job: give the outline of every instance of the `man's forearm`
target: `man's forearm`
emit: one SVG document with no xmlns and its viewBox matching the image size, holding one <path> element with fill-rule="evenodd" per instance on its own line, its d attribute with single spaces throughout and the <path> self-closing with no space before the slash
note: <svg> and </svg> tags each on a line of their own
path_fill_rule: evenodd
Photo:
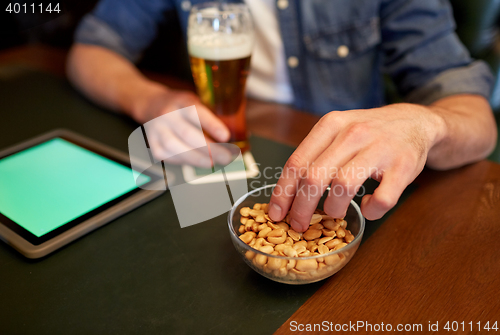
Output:
<svg viewBox="0 0 500 335">
<path fill-rule="evenodd" d="M 495 147 L 497 138 L 497 130 L 491 109 L 486 99 L 479 95 L 455 95 L 441 99 L 429 106 L 429 109 L 443 120 L 440 138 L 430 150 L 428 154 L 427 165 L 432 168 L 442 170 L 461 166 L 487 157 Z"/>
<path fill-rule="evenodd" d="M 92 100 L 110 109 L 124 112 L 133 117 L 139 121 L 146 121 L 141 119 L 138 112 L 144 109 L 144 105 L 150 101 L 152 97 L 167 89 L 163 86 L 153 82 L 144 77 L 129 61 L 117 54 L 104 48 L 96 46 L 80 44 L 75 44 L 72 48 L 68 58 L 67 69 L 68 77 L 73 84 Z"/>
</svg>

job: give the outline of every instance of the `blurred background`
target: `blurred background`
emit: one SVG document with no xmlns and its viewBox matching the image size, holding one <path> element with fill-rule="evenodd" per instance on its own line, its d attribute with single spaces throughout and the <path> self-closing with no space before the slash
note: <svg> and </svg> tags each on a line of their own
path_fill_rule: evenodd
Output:
<svg viewBox="0 0 500 335">
<path fill-rule="evenodd" d="M 9 14 L 2 10 L 0 14 L 0 53 L 5 50 L 31 44 L 42 44 L 57 48 L 68 49 L 71 45 L 74 32 L 79 22 L 84 15 L 93 9 L 98 0 L 61 0 L 60 4 L 64 14 L 55 16 L 48 14 Z M 452 5 L 457 26 L 457 33 L 474 58 L 486 60 L 497 77 L 490 102 L 496 116 L 497 126 L 500 122 L 500 37 L 499 33 L 500 23 L 500 0 L 450 0 Z M 138 65 L 143 70 L 147 70 L 177 77 L 184 80 L 192 81 L 186 47 L 175 10 L 164 13 L 166 23 L 159 27 L 158 36 L 151 46 L 147 49 Z M 387 83 L 387 93 L 388 101 L 397 101 L 398 97 L 392 84 L 388 78 Z M 498 145 L 490 158 L 500 163 L 500 149 Z"/>
<path fill-rule="evenodd" d="M 58 15 L 46 13 L 10 14 L 4 11 L 3 4 L 0 13 L 0 52 L 5 49 L 36 43 L 67 49 L 71 46 L 74 32 L 79 22 L 85 14 L 91 11 L 99 0 L 63 0 L 58 2 L 61 6 L 62 15 Z M 143 69 L 175 76 L 187 80 L 192 80 L 187 53 L 187 48 L 183 39 L 179 22 L 175 11 L 169 11 L 164 13 L 166 23 L 159 27 L 157 38 L 144 54 L 138 66 Z"/>
</svg>

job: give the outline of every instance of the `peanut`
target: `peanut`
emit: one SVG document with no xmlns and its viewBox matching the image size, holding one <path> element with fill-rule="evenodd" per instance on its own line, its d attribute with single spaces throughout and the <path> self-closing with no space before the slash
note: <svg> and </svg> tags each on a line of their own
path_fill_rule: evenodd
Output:
<svg viewBox="0 0 500 335">
<path fill-rule="evenodd" d="M 287 246 L 284 244 L 277 244 L 275 247 L 275 251 L 278 251 L 279 252 L 284 250 Z"/>
<path fill-rule="evenodd" d="M 324 236 L 331 237 L 336 237 L 336 231 L 334 230 L 327 229 L 323 229 L 322 231 Z"/>
<path fill-rule="evenodd" d="M 247 222 L 245 224 L 245 230 L 247 231 L 251 231 L 252 229 L 253 223 L 256 222 L 252 219 L 253 220 L 247 220 Z"/>
<path fill-rule="evenodd" d="M 244 217 L 248 217 L 250 214 L 250 208 L 248 207 L 244 207 L 240 209 L 240 214 Z"/>
<path fill-rule="evenodd" d="M 269 205 L 270 204 L 265 203 L 261 205 L 261 210 L 263 210 L 266 214 L 268 213 Z"/>
<path fill-rule="evenodd" d="M 346 243 L 341 243 L 337 245 L 336 245 L 334 249 L 334 250 L 338 250 L 342 248 L 348 244 Z"/>
<path fill-rule="evenodd" d="M 299 257 L 307 257 L 311 255 L 311 252 L 310 251 L 306 249 L 306 250 L 303 251 L 299 253 L 298 254 Z"/>
<path fill-rule="evenodd" d="M 284 254 L 288 256 L 286 257 L 297 257 L 298 255 L 297 250 L 291 247 L 286 247 L 283 251 Z"/>
<path fill-rule="evenodd" d="M 299 254 L 307 250 L 303 245 L 300 245 L 296 247 L 295 246 L 294 244 L 294 249 L 296 250 L 297 254 Z"/>
<path fill-rule="evenodd" d="M 259 232 L 258 236 L 264 238 L 266 238 L 268 233 L 272 231 L 272 228 L 268 227 L 265 228 Z"/>
<path fill-rule="evenodd" d="M 311 229 L 322 229 L 325 227 L 320 223 L 316 223 L 312 225 L 308 228 Z"/>
<path fill-rule="evenodd" d="M 262 245 L 266 246 L 269 245 L 274 247 L 275 245 L 274 243 L 270 242 L 265 239 L 263 239 Z"/>
<path fill-rule="evenodd" d="M 242 234 L 246 231 L 245 229 L 245 225 L 240 225 L 239 229 L 238 230 L 240 234 Z"/>
<path fill-rule="evenodd" d="M 329 252 L 329 248 L 326 245 L 322 244 L 318 246 L 318 250 L 320 254 L 325 254 Z"/>
<path fill-rule="evenodd" d="M 318 240 L 318 245 L 321 244 L 323 244 L 333 239 L 333 237 L 329 237 L 328 236 L 320 238 L 319 242 Z"/>
<path fill-rule="evenodd" d="M 286 262 L 286 260 L 274 257 L 269 257 L 267 265 L 270 269 L 275 270 L 281 269 L 283 262 Z"/>
<path fill-rule="evenodd" d="M 276 224 L 270 221 L 267 221 L 267 225 L 274 230 L 279 229 L 281 229 L 281 227 L 280 227 Z"/>
<path fill-rule="evenodd" d="M 336 245 L 343 243 L 343 241 L 339 239 L 334 239 L 330 241 L 324 244 L 330 249 L 334 249 Z"/>
<path fill-rule="evenodd" d="M 332 254 L 334 255 L 326 256 L 325 259 L 325 264 L 328 265 L 334 265 L 339 262 L 340 262 L 340 258 L 338 254 Z"/>
<path fill-rule="evenodd" d="M 288 232 L 287 232 L 290 237 L 295 241 L 299 241 L 301 238 L 303 234 L 301 233 L 299 233 L 292 229 L 289 229 Z"/>
<path fill-rule="evenodd" d="M 287 224 L 284 222 L 280 222 L 276 224 L 281 228 L 284 229 L 285 232 L 288 232 L 289 228 L 290 229 L 288 225 L 289 224 Z"/>
<path fill-rule="evenodd" d="M 306 248 L 310 250 L 312 246 L 316 245 L 317 244 L 313 241 L 307 241 L 307 243 Z"/>
<path fill-rule="evenodd" d="M 258 230 L 259 232 L 263 230 L 263 229 L 268 227 L 268 225 L 266 224 L 260 224 Z"/>
<path fill-rule="evenodd" d="M 341 227 L 345 229 L 347 225 L 347 222 L 345 220 L 341 219 L 339 219 L 338 223 L 339 223 Z"/>
<path fill-rule="evenodd" d="M 257 210 L 253 209 L 249 211 L 249 215 L 255 218 L 256 217 L 260 215 L 264 216 L 265 212 L 261 210 Z"/>
<path fill-rule="evenodd" d="M 283 229 L 281 228 L 277 229 L 275 229 L 268 233 L 267 236 L 268 237 L 280 237 L 285 233 Z"/>
<path fill-rule="evenodd" d="M 310 221 L 310 225 L 311 225 L 321 222 L 322 218 L 323 217 L 319 214 L 313 214 Z"/>
<path fill-rule="evenodd" d="M 249 260 L 252 260 L 255 256 L 256 255 L 253 251 L 249 250 L 245 253 L 245 257 Z"/>
<path fill-rule="evenodd" d="M 260 247 L 259 251 L 269 254 L 273 252 L 274 250 L 274 248 L 272 246 L 268 245 L 266 246 L 264 246 Z"/>
<path fill-rule="evenodd" d="M 247 232 L 241 235 L 240 234 L 240 238 L 244 243 L 248 244 L 255 238 L 256 234 L 253 232 Z"/>
<path fill-rule="evenodd" d="M 354 239 L 354 237 L 350 232 L 346 234 L 345 238 L 344 238 L 347 243 L 351 243 Z"/>
<path fill-rule="evenodd" d="M 346 232 L 345 232 L 344 228 L 340 227 L 336 230 L 337 237 L 340 238 L 344 238 L 346 236 Z"/>
<path fill-rule="evenodd" d="M 263 266 L 264 266 L 267 262 L 268 257 L 264 255 L 258 254 L 257 254 L 254 259 L 255 264 L 262 267 Z"/>
<path fill-rule="evenodd" d="M 263 244 L 263 242 L 266 240 L 263 238 L 257 238 L 256 241 L 255 245 L 253 246 L 255 249 L 259 249 Z"/>
<path fill-rule="evenodd" d="M 257 215 L 255 219 L 256 222 L 262 223 L 266 223 L 267 221 L 263 215 Z"/>
<path fill-rule="evenodd" d="M 307 248 L 308 242 L 303 240 L 301 241 L 297 241 L 299 242 L 294 243 L 293 248 L 296 249 L 300 246 L 305 247 L 303 248 Z"/>
<path fill-rule="evenodd" d="M 340 226 L 341 225 L 337 223 L 332 220 L 327 220 L 323 222 L 323 226 L 328 229 L 336 231 Z"/>
<path fill-rule="evenodd" d="M 303 233 L 303 238 L 307 240 L 313 240 L 320 237 L 322 235 L 322 231 L 321 230 L 313 229 L 309 229 Z"/>
<path fill-rule="evenodd" d="M 297 262 L 295 267 L 297 270 L 306 272 L 309 271 L 316 270 L 318 266 L 318 264 L 315 259 L 300 260 L 300 258 Z"/>
<path fill-rule="evenodd" d="M 282 235 L 277 237 L 268 235 L 267 240 L 270 242 L 277 244 L 281 244 L 285 242 L 286 238 L 287 237 L 285 232 L 283 231 Z"/>
<path fill-rule="evenodd" d="M 296 266 L 296 262 L 298 261 L 295 260 L 289 260 L 286 266 L 287 270 L 291 270 L 292 269 Z"/>
</svg>

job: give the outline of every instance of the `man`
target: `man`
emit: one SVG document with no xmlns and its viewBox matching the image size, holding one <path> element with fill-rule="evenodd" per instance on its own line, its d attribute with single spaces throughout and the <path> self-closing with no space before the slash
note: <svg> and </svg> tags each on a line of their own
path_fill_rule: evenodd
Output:
<svg viewBox="0 0 500 335">
<path fill-rule="evenodd" d="M 404 188 L 415 179 L 425 165 L 437 169 L 449 169 L 482 159 L 493 150 L 497 138 L 495 122 L 487 100 L 492 82 L 491 73 L 484 63 L 471 60 L 468 53 L 455 35 L 450 5 L 446 0 L 277 0 L 247 0 L 256 20 L 257 42 L 253 56 L 251 76 L 248 81 L 248 93 L 254 97 L 292 104 L 298 108 L 324 115 L 288 160 L 271 201 L 269 214 L 273 220 L 281 220 L 291 209 L 291 226 L 298 231 L 305 231 L 323 190 L 331 183 L 332 190 L 324 205 L 325 212 L 334 217 L 343 217 L 351 199 L 368 176 L 379 180 L 380 184 L 373 194 L 364 196 L 361 207 L 364 216 L 369 219 L 378 219 L 395 205 Z M 173 90 L 148 80 L 139 73 L 132 63 L 153 39 L 164 10 L 177 8 L 185 32 L 189 8 L 196 1 L 164 0 L 147 1 L 133 0 L 103 0 L 81 24 L 68 61 L 68 73 L 73 83 L 92 99 L 109 108 L 125 112 L 141 123 L 168 112 L 191 105 L 196 105 L 203 129 L 217 141 L 226 142 L 230 134 L 225 127 L 192 93 Z M 152 141 L 153 150 L 160 154 L 178 148 L 191 149 L 190 135 L 193 130 L 188 120 L 179 119 L 175 126 L 165 126 Z M 391 76 L 407 103 L 384 105 L 382 78 L 383 72 Z M 193 164 L 206 164 L 201 156 Z M 261 89 L 267 83 L 270 89 Z"/>
</svg>

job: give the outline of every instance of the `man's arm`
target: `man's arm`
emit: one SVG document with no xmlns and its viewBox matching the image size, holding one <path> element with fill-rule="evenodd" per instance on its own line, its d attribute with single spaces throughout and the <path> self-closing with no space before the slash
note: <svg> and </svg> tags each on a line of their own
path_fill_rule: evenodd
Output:
<svg viewBox="0 0 500 335">
<path fill-rule="evenodd" d="M 122 56 L 103 47 L 76 43 L 71 49 L 67 62 L 67 74 L 69 79 L 82 93 L 95 102 L 109 109 L 126 113 L 137 121 L 142 123 L 151 119 L 153 115 L 149 116 L 146 111 L 147 102 L 159 95 L 168 93 L 168 88 L 148 80 L 139 72 L 131 62 Z"/>
<path fill-rule="evenodd" d="M 495 124 L 490 107 L 483 97 L 475 95 L 456 95 L 441 99 L 430 106 L 405 103 L 395 104 L 369 110 L 356 110 L 329 113 L 320 120 L 288 160 L 272 197 L 269 214 L 273 220 L 282 220 L 287 212 L 291 210 L 291 226 L 298 231 L 305 231 L 309 225 L 309 221 L 323 193 L 330 184 L 332 188 L 324 204 L 324 210 L 333 217 L 344 217 L 351 200 L 366 180 L 371 177 L 381 182 L 372 195 L 365 195 L 362 200 L 361 209 L 364 216 L 372 220 L 380 218 L 396 204 L 402 192 L 421 172 L 426 162 L 429 166 L 440 169 L 457 167 L 484 158 L 494 149 L 497 135 Z"/>
<path fill-rule="evenodd" d="M 443 120 L 443 127 L 441 140 L 433 146 L 429 152 L 427 160 L 427 166 L 436 169 L 447 169 L 456 167 L 482 159 L 486 157 L 494 150 L 497 140 L 497 129 L 494 117 L 489 104 L 487 100 L 481 96 L 471 95 L 455 95 L 450 97 L 442 98 L 428 107 Z"/>
<path fill-rule="evenodd" d="M 140 123 L 144 123 L 158 116 L 195 104 L 203 130 L 218 141 L 225 142 L 229 137 L 229 131 L 221 121 L 199 101 L 198 97 L 193 92 L 172 90 L 158 83 L 149 80 L 141 74 L 129 60 L 114 52 L 102 47 L 77 43 L 71 49 L 67 64 L 67 71 L 70 81 L 87 96 L 97 103 L 110 109 L 126 113 Z M 170 124 L 160 124 L 152 130 L 156 135 L 149 141 L 155 158 L 172 157 L 177 152 L 188 151 L 193 154 L 183 157 L 189 161 L 178 162 L 173 159 L 169 160 L 170 163 L 185 163 L 208 167 L 212 165 L 209 157 L 205 157 L 192 149 L 199 146 L 197 140 L 199 131 L 190 119 L 179 118 Z M 220 162 L 228 162 L 231 158 L 229 153 L 221 152 Z"/>
</svg>

